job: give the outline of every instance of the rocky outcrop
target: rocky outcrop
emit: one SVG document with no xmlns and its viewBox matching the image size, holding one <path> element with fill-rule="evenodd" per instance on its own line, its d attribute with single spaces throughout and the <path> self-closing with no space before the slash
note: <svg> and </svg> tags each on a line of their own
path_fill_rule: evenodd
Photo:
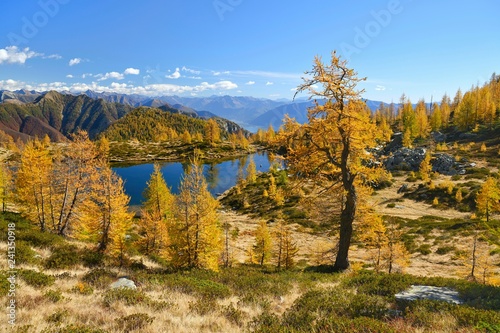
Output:
<svg viewBox="0 0 500 333">
<path fill-rule="evenodd" d="M 421 164 L 425 156 L 426 152 L 426 148 L 417 148 L 413 149 L 407 148 L 400 148 L 385 160 L 384 164 L 387 170 L 391 171 L 395 170 L 414 171 L 418 171 Z"/>
</svg>

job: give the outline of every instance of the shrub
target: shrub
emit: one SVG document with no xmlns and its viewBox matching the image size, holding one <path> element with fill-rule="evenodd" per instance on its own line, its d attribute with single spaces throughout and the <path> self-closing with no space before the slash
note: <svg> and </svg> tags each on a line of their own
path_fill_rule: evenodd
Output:
<svg viewBox="0 0 500 333">
<path fill-rule="evenodd" d="M 87 283 L 91 286 L 98 289 L 104 289 L 116 279 L 116 275 L 110 271 L 105 269 L 93 269 L 85 274 L 82 279 L 83 281 Z"/>
<path fill-rule="evenodd" d="M 315 324 L 315 332 L 325 332 L 348 333 L 369 333 L 373 332 L 380 333 L 397 333 L 398 331 L 387 324 L 381 321 L 370 318 L 364 317 L 360 317 L 352 319 L 340 317 L 334 318 L 329 318 L 322 320 Z"/>
<path fill-rule="evenodd" d="M 210 280 L 196 277 L 188 276 L 171 276 L 174 278 L 166 281 L 167 285 L 172 288 L 175 288 L 182 292 L 189 294 L 194 294 L 202 297 L 209 298 L 223 298 L 227 297 L 231 295 L 231 291 L 226 285 Z M 198 273 L 195 270 L 194 273 Z"/>
<path fill-rule="evenodd" d="M 440 247 L 436 250 L 436 254 L 443 255 L 444 255 L 448 253 L 456 250 L 456 247 L 454 246 L 442 246 L 444 247 Z"/>
<path fill-rule="evenodd" d="M 97 267 L 102 265 L 104 260 L 104 254 L 99 252 L 93 251 L 84 251 L 82 255 L 81 256 L 82 261 L 84 266 L 88 268 L 92 268 Z"/>
<path fill-rule="evenodd" d="M 27 242 L 23 241 L 18 241 L 16 242 L 15 251 L 15 256 L 16 264 L 32 264 L 37 262 L 36 253 Z"/>
<path fill-rule="evenodd" d="M 189 308 L 190 312 L 197 314 L 201 316 L 204 316 L 210 313 L 212 313 L 218 310 L 219 306 L 216 300 L 212 298 L 207 298 L 201 297 L 203 298 L 200 298 L 194 302 L 189 302 Z"/>
<path fill-rule="evenodd" d="M 68 310 L 59 310 L 55 312 L 47 317 L 46 320 L 49 323 L 61 324 L 63 321 L 63 320 L 67 318 L 69 313 Z"/>
<path fill-rule="evenodd" d="M 155 318 L 150 316 L 145 313 L 137 313 L 126 316 L 123 316 L 114 320 L 121 332 L 127 333 L 135 330 L 139 330 L 152 323 Z"/>
<path fill-rule="evenodd" d="M 283 326 L 281 324 L 279 317 L 266 311 L 256 317 L 249 323 L 249 327 L 252 332 L 257 333 L 265 333 L 274 332 L 278 333 L 280 332 L 284 332 Z"/>
<path fill-rule="evenodd" d="M 103 294 L 103 302 L 105 306 L 109 307 L 115 302 L 122 302 L 126 305 L 131 306 L 141 304 L 146 304 L 151 301 L 147 295 L 140 291 L 128 288 L 117 288 L 115 289 L 111 289 L 107 291 Z"/>
<path fill-rule="evenodd" d="M 60 301 L 65 298 L 62 296 L 62 292 L 59 290 L 47 290 L 43 295 L 45 298 L 54 303 L 56 303 Z"/>
<path fill-rule="evenodd" d="M 77 293 L 83 295 L 89 295 L 93 294 L 93 288 L 88 284 L 84 282 L 78 282 L 71 290 L 72 292 Z"/>
<path fill-rule="evenodd" d="M 55 277 L 47 275 L 43 273 L 30 270 L 22 269 L 18 271 L 18 275 L 29 285 L 35 287 L 44 287 L 52 285 L 55 281 Z"/>
<path fill-rule="evenodd" d="M 242 326 L 243 324 L 244 317 L 245 317 L 243 312 L 239 309 L 233 306 L 233 304 L 230 304 L 222 309 L 222 312 L 224 316 L 227 320 L 233 324 L 238 326 Z"/>
<path fill-rule="evenodd" d="M 419 246 L 417 250 L 419 252 L 423 255 L 427 255 L 431 253 L 431 246 L 428 244 L 423 244 Z"/>
<path fill-rule="evenodd" d="M 81 325 L 71 324 L 71 325 L 61 328 L 48 328 L 42 331 L 41 333 L 108 333 L 108 331 L 101 329 L 85 325 Z"/>
<path fill-rule="evenodd" d="M 356 287 L 359 294 L 360 293 L 364 293 L 370 295 L 378 295 L 393 298 L 396 293 L 403 291 L 415 283 L 415 279 L 411 275 L 377 273 L 366 271 L 362 271 L 343 283 L 348 287 Z"/>
<path fill-rule="evenodd" d="M 54 248 L 50 256 L 46 259 L 44 264 L 45 268 L 50 269 L 66 269 L 71 268 L 79 264 L 80 262 L 78 249 L 72 245 L 65 245 L 63 246 Z"/>
<path fill-rule="evenodd" d="M 46 248 L 51 248 L 59 245 L 64 243 L 65 241 L 63 237 L 58 235 L 53 234 L 48 232 L 40 232 L 39 230 L 35 230 L 27 230 L 19 232 L 16 236 L 17 239 L 25 241 L 35 247 Z"/>
<path fill-rule="evenodd" d="M 0 296 L 5 296 L 8 294 L 10 287 L 10 283 L 7 279 L 11 276 L 6 272 L 0 271 Z"/>
</svg>

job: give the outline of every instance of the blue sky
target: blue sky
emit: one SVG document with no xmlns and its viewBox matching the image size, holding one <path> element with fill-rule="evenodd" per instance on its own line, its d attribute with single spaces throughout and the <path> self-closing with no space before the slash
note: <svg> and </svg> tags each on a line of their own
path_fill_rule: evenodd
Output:
<svg viewBox="0 0 500 333">
<path fill-rule="evenodd" d="M 453 96 L 458 88 L 466 91 L 474 84 L 484 84 L 493 72 L 500 73 L 500 2 L 492 0 L 461 1 L 399 0 L 346 1 L 319 0 L 303 1 L 225 0 L 24 0 L 3 0 L 0 24 L 0 89 L 70 90 L 76 93 L 87 89 L 125 93 L 138 93 L 152 96 L 167 95 L 198 96 L 221 95 L 251 96 L 275 99 L 292 98 L 303 72 L 310 69 L 315 55 L 321 55 L 326 62 L 332 50 L 337 50 L 361 76 L 366 76 L 364 97 L 374 100 L 395 101 L 404 93 L 414 101 L 423 98 L 437 100 L 445 93 Z"/>
</svg>

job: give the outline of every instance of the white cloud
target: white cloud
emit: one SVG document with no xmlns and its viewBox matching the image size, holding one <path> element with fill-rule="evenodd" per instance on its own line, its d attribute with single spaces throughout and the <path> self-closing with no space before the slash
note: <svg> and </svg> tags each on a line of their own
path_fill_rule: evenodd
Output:
<svg viewBox="0 0 500 333">
<path fill-rule="evenodd" d="M 126 70 L 125 68 L 124 75 L 138 75 L 140 74 L 140 70 L 139 69 L 131 68 L 127 68 Z"/>
<path fill-rule="evenodd" d="M 66 75 L 67 78 L 71 78 L 75 77 L 71 74 Z"/>
<path fill-rule="evenodd" d="M 20 81 L 12 80 L 13 79 L 10 79 L 6 80 L 0 80 L 0 89 L 5 90 L 10 90 L 10 91 L 22 89 L 28 87 L 24 82 Z"/>
<path fill-rule="evenodd" d="M 30 90 L 43 91 L 53 90 L 62 91 L 70 91 L 74 93 L 79 93 L 87 90 L 91 90 L 99 92 L 111 92 L 127 94 L 138 94 L 150 96 L 154 96 L 176 94 L 198 94 L 207 91 L 211 91 L 214 93 L 221 93 L 224 91 L 237 89 L 238 85 L 230 81 L 221 81 L 213 83 L 203 82 L 198 85 L 191 86 L 187 85 L 161 84 L 148 84 L 141 86 L 136 86 L 132 84 L 113 82 L 108 85 L 102 85 L 101 82 L 103 77 L 102 73 L 94 76 L 102 75 L 96 82 L 86 83 L 81 82 L 69 84 L 64 82 L 57 82 L 33 84 L 29 84 L 25 82 L 13 80 L 0 80 L 0 89 L 11 90 L 26 89 Z"/>
<path fill-rule="evenodd" d="M 70 65 L 68 66 L 73 66 L 79 64 L 84 60 L 80 58 L 74 58 L 70 60 L 68 64 Z"/>
<path fill-rule="evenodd" d="M 2 49 L 0 49 L 0 64 L 5 63 L 14 64 L 16 63 L 21 64 L 25 64 L 26 60 L 37 56 L 41 56 L 42 55 L 33 51 L 30 51 L 28 47 L 21 50 L 16 46 L 9 46 Z"/>
<path fill-rule="evenodd" d="M 212 71 L 212 75 L 215 76 L 219 76 L 223 74 L 226 75 L 231 75 L 231 72 L 229 71 L 222 71 L 224 72 L 218 71 Z"/>
<path fill-rule="evenodd" d="M 198 75 L 202 72 L 188 68 L 185 66 L 183 66 L 182 68 L 182 72 L 183 71 L 196 75 Z"/>
<path fill-rule="evenodd" d="M 375 90 L 378 91 L 385 91 L 386 89 L 386 87 L 381 85 L 376 85 Z"/>
<path fill-rule="evenodd" d="M 179 68 L 176 68 L 175 72 L 169 75 L 166 75 L 166 78 L 173 79 L 177 79 L 181 77 L 180 70 Z"/>
<path fill-rule="evenodd" d="M 57 54 L 51 54 L 53 55 L 43 56 L 44 59 L 52 59 L 59 60 L 63 58 L 63 57 Z"/>
<path fill-rule="evenodd" d="M 267 83 L 266 81 L 266 86 L 269 86 L 275 84 L 272 82 L 268 81 Z"/>
<path fill-rule="evenodd" d="M 253 81 L 249 81 L 245 84 L 248 85 L 253 85 L 257 82 Z"/>
<path fill-rule="evenodd" d="M 111 79 L 121 80 L 124 79 L 124 74 L 117 72 L 109 72 L 104 74 L 98 74 L 93 77 L 98 77 L 98 81 L 102 81 L 106 80 Z"/>
</svg>

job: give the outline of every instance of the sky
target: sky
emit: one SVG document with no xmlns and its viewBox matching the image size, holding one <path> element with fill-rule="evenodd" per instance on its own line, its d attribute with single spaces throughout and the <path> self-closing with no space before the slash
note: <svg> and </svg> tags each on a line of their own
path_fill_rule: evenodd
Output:
<svg viewBox="0 0 500 333">
<path fill-rule="evenodd" d="M 296 1 L 225 0 L 2 0 L 2 17 L 0 21 L 0 90 L 69 90 L 76 93 L 87 90 L 158 96 L 168 95 L 193 96 L 229 95 L 276 99 L 292 99 L 305 71 L 311 70 L 315 55 L 328 62 L 333 49 L 362 77 L 368 78 L 359 87 L 365 90 L 363 97 L 376 101 L 397 102 L 403 93 L 413 101 L 439 99 L 446 93 L 453 96 L 459 87 L 464 91 L 473 85 L 485 83 L 494 72 L 500 73 L 500 2 L 493 0 L 462 1 L 398 0 L 343 1 L 325 0 Z"/>
</svg>

